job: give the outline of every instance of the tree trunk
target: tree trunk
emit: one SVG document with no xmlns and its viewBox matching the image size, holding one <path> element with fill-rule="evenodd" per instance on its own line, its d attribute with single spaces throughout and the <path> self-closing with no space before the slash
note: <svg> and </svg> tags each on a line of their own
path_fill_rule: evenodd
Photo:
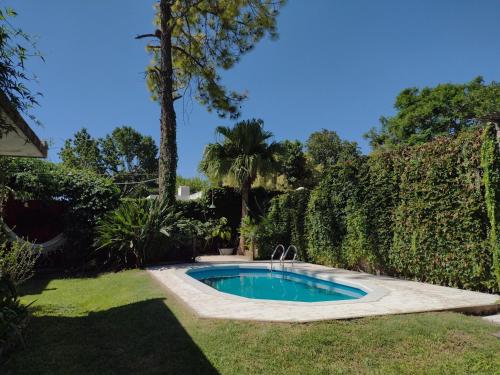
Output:
<svg viewBox="0 0 500 375">
<path fill-rule="evenodd" d="M 248 216 L 248 210 L 249 194 L 251 186 L 251 182 L 247 181 L 243 183 L 242 188 L 242 197 L 241 218 L 241 223 L 239 224 L 243 224 L 243 222 L 244 218 Z M 240 234 L 239 253 L 239 254 L 244 255 L 245 251 L 245 239 L 243 234 Z"/>
<path fill-rule="evenodd" d="M 175 203 L 176 172 L 177 164 L 176 123 L 176 117 L 173 100 L 173 79 L 171 29 L 170 23 L 172 18 L 170 5 L 168 0 L 160 0 L 161 29 L 160 58 L 160 97 L 161 113 L 159 169 L 159 196 L 161 201 L 171 205 Z"/>
</svg>

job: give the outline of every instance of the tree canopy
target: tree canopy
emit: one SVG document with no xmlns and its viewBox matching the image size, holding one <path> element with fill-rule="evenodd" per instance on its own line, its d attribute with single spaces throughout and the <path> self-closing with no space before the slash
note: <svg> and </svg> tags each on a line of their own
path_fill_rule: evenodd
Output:
<svg viewBox="0 0 500 375">
<path fill-rule="evenodd" d="M 297 188 L 308 184 L 308 180 L 311 176 L 311 172 L 308 166 L 303 144 L 299 141 L 294 141 L 286 140 L 282 142 L 282 152 L 279 156 L 280 172 L 283 177 L 288 188 Z"/>
<path fill-rule="evenodd" d="M 3 6 L 0 10 L 0 90 L 4 93 L 15 108 L 19 111 L 27 115 L 33 120 L 38 122 L 34 116 L 28 112 L 33 106 L 38 104 L 37 97 L 41 94 L 32 90 L 26 85 L 36 78 L 27 71 L 25 63 L 29 57 L 42 57 L 32 37 L 31 37 L 21 29 L 16 27 L 12 23 L 12 19 L 16 17 L 17 13 L 11 8 Z M 7 131 L 11 130 L 8 124 L 0 120 L 0 137 Z"/>
<path fill-rule="evenodd" d="M 356 142 L 351 142 L 346 140 L 342 140 L 335 131 L 323 129 L 321 131 L 313 132 L 309 137 L 306 143 L 307 153 L 313 164 L 323 167 L 345 161 L 349 160 L 360 155 L 360 151 Z"/>
<path fill-rule="evenodd" d="M 108 174 L 114 176 L 122 174 L 155 174 L 157 170 L 157 157 L 158 149 L 153 139 L 149 136 L 144 136 L 131 127 L 127 126 L 122 126 L 114 129 L 112 133 L 100 139 L 96 139 L 91 136 L 85 128 L 76 132 L 73 138 L 66 140 L 65 144 L 59 154 L 64 164 L 70 167 L 82 169 L 89 169 L 102 174 Z"/>
<path fill-rule="evenodd" d="M 105 168 L 101 153 L 99 146 L 99 141 L 91 136 L 86 128 L 83 128 L 74 134 L 74 138 L 66 140 L 64 145 L 59 154 L 64 165 L 72 168 L 83 169 L 89 169 L 101 174 L 105 172 Z"/>
<path fill-rule="evenodd" d="M 242 55 L 250 51 L 265 35 L 276 38 L 276 17 L 285 0 L 159 0 L 155 22 L 157 29 L 154 33 L 141 35 L 136 38 L 150 37 L 159 41 L 159 44 L 150 44 L 147 48 L 152 55 L 152 61 L 147 71 L 147 82 L 153 97 L 159 101 L 161 108 L 161 123 L 159 169 L 159 191 L 161 199 L 173 204 L 175 200 L 175 192 L 177 161 L 177 141 L 176 112 L 173 102 L 185 95 L 193 93 L 200 103 L 210 110 L 216 110 L 220 116 L 238 117 L 240 104 L 247 94 L 227 90 L 221 83 L 220 71 L 228 69 L 238 62 Z"/>
<path fill-rule="evenodd" d="M 269 139 L 274 135 L 272 133 L 263 129 L 263 121 L 259 119 L 254 119 L 239 122 L 233 127 L 218 126 L 215 131 L 223 138 L 220 142 L 209 144 L 205 147 L 203 158 L 200 164 L 200 171 L 204 173 L 209 177 L 221 180 L 228 175 L 232 176 L 240 188 L 244 185 L 253 183 L 259 174 L 265 175 L 269 173 L 278 171 L 279 165 L 277 159 L 281 149 L 281 144 L 274 142 L 269 143 Z"/>
<path fill-rule="evenodd" d="M 278 155 L 281 151 L 281 144 L 269 141 L 274 134 L 263 129 L 263 121 L 254 119 L 239 122 L 233 127 L 217 127 L 216 131 L 223 139 L 219 142 L 207 145 L 200 166 L 200 170 L 211 178 L 221 180 L 229 175 L 235 181 L 242 192 L 242 222 L 248 214 L 248 201 L 250 188 L 258 175 L 265 176 L 279 171 Z M 244 248 L 245 242 L 242 234 L 240 241 L 240 249 Z"/>
<path fill-rule="evenodd" d="M 482 77 L 478 77 L 466 84 L 441 84 L 434 87 L 425 87 L 421 89 L 415 87 L 404 89 L 397 97 L 395 103 L 396 115 L 388 117 L 381 117 L 379 129 L 372 128 L 365 136 L 370 142 L 373 149 L 383 148 L 387 149 L 402 144 L 417 144 L 426 142 L 440 135 L 454 135 L 466 129 L 476 126 L 481 123 L 482 117 L 500 109 L 500 83 L 493 81 L 489 84 L 485 83 Z"/>
<path fill-rule="evenodd" d="M 273 39 L 277 37 L 276 19 L 279 9 L 286 2 L 282 0 L 200 0 L 170 0 L 170 17 L 168 23 L 170 27 L 173 73 L 172 77 L 174 101 L 193 91 L 196 98 L 211 111 L 216 110 L 220 116 L 229 115 L 236 118 L 239 114 L 239 103 L 246 98 L 246 94 L 228 90 L 221 83 L 220 69 L 227 70 L 234 66 L 244 54 L 253 49 L 257 42 L 267 35 Z M 147 71 L 147 82 L 154 99 L 159 100 L 160 65 L 161 51 L 158 45 L 151 44 L 146 47 L 152 55 L 152 61 Z M 140 35 L 161 38 L 161 13 L 158 5 L 158 12 L 155 20 L 158 30 L 153 34 Z"/>
<path fill-rule="evenodd" d="M 151 136 L 144 136 L 131 127 L 128 126 L 116 127 L 111 134 L 100 140 L 100 143 L 104 161 L 108 170 L 115 174 L 123 172 L 128 173 L 156 173 L 158 167 L 157 162 L 157 156 L 158 150 L 154 140 Z"/>
</svg>

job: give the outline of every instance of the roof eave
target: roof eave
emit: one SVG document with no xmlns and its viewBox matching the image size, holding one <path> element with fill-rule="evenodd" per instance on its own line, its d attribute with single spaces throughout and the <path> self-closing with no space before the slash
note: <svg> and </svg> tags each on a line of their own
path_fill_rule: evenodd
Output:
<svg viewBox="0 0 500 375">
<path fill-rule="evenodd" d="M 4 113 L 9 120 L 14 129 L 3 136 L 9 136 L 10 133 L 16 132 L 18 136 L 22 136 L 25 140 L 26 144 L 30 144 L 34 146 L 37 152 L 24 155 L 20 155 L 17 153 L 10 155 L 9 151 L 3 152 L 0 148 L 0 155 L 9 156 L 21 156 L 43 158 L 47 158 L 48 147 L 47 142 L 41 141 L 35 133 L 26 122 L 12 104 L 6 95 L 0 90 L 0 112 Z"/>
</svg>

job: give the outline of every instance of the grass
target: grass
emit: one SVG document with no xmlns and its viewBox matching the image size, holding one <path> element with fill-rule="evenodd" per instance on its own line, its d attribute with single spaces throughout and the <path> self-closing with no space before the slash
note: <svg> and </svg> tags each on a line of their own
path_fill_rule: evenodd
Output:
<svg viewBox="0 0 500 375">
<path fill-rule="evenodd" d="M 399 374 L 404 373 L 419 374 L 500 374 L 500 340 L 491 335 L 500 329 L 477 318 L 454 313 L 430 313 L 302 324 L 257 323 L 199 319 L 157 284 L 143 271 L 128 271 L 91 278 L 53 280 L 49 282 L 33 281 L 27 286 L 23 300 L 27 302 L 35 301 L 33 315 L 28 332 L 26 348 L 13 356 L 0 370 L 2 374 L 203 374 L 337 374 L 354 373 Z"/>
</svg>

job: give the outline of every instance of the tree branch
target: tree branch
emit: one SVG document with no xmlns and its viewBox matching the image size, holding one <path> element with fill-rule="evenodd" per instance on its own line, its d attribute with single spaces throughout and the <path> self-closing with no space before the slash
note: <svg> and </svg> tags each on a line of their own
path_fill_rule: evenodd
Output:
<svg viewBox="0 0 500 375">
<path fill-rule="evenodd" d="M 157 29 L 154 34 L 144 34 L 138 35 L 134 38 L 137 39 L 150 38 L 150 37 L 154 38 L 161 39 L 161 30 Z"/>
<path fill-rule="evenodd" d="M 179 51 L 185 55 L 193 61 L 197 65 L 202 69 L 206 68 L 205 67 L 203 64 L 190 53 L 184 49 L 178 46 L 174 45 L 172 45 L 172 48 Z"/>
</svg>

